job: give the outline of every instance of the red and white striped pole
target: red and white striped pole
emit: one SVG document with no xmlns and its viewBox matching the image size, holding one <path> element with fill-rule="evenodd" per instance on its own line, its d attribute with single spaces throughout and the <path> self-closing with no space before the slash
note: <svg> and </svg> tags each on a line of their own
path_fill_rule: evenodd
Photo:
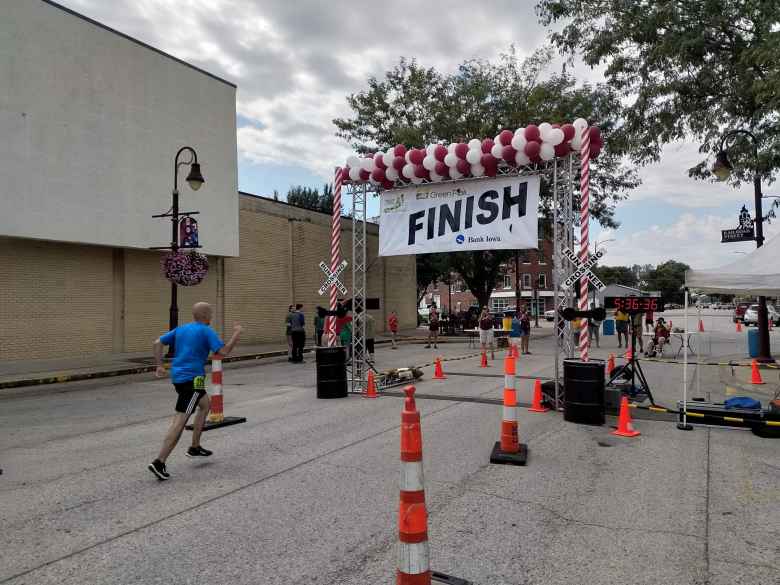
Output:
<svg viewBox="0 0 780 585">
<path fill-rule="evenodd" d="M 333 199 L 332 220 L 331 247 L 331 271 L 335 273 L 341 261 L 341 250 L 340 246 L 341 234 L 341 207 L 342 169 L 338 166 L 335 171 Z M 335 326 L 335 321 L 336 317 L 332 316 L 328 318 L 327 332 L 328 336 L 328 346 L 332 347 L 336 345 L 337 340 Z M 330 311 L 336 311 L 338 299 L 336 286 L 331 286 L 330 295 Z"/>
<path fill-rule="evenodd" d="M 588 260 L 589 234 L 589 142 L 590 127 L 586 126 L 582 131 L 582 144 L 580 153 L 581 163 L 580 191 L 581 195 L 580 206 L 580 226 L 581 230 L 580 241 L 580 262 L 584 264 Z M 579 345 L 581 359 L 586 362 L 589 358 L 589 329 L 586 322 L 581 323 Z M 588 275 L 583 275 L 580 279 L 580 287 L 579 310 L 584 311 L 588 310 Z"/>
</svg>

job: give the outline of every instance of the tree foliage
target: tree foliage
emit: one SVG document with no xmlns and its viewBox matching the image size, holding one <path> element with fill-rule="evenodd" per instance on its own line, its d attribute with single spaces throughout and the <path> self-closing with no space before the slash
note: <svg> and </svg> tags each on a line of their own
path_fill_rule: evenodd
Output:
<svg viewBox="0 0 780 585">
<path fill-rule="evenodd" d="M 333 199 L 333 188 L 331 184 L 324 184 L 322 195 L 317 188 L 305 187 L 300 185 L 291 187 L 288 191 L 287 196 L 287 202 L 292 205 L 316 211 L 327 213 L 332 213 Z M 275 192 L 275 200 L 278 194 Z"/>
<path fill-rule="evenodd" d="M 417 299 L 418 306 L 430 285 L 434 284 L 438 281 L 444 281 L 445 277 L 449 282 L 449 276 L 450 268 L 448 254 L 417 254 L 416 259 Z"/>
<path fill-rule="evenodd" d="M 685 282 L 685 271 L 691 268 L 686 264 L 672 260 L 668 260 L 652 269 L 645 276 L 647 290 L 660 291 L 666 302 L 682 303 L 684 295 L 682 288 Z"/>
<path fill-rule="evenodd" d="M 450 267 L 459 274 L 472 294 L 476 297 L 480 307 L 489 306 L 490 297 L 507 261 L 514 257 L 514 250 L 485 250 L 487 251 L 464 252 L 457 252 L 448 254 Z"/>
<path fill-rule="evenodd" d="M 692 137 L 700 142 L 700 153 L 717 151 L 723 131 L 732 128 L 747 128 L 757 136 L 760 148 L 758 168 L 764 179 L 771 182 L 780 166 L 780 35 L 780 2 L 772 0 L 542 0 L 537 5 L 537 12 L 543 25 L 565 24 L 561 30 L 552 34 L 551 39 L 564 55 L 574 56 L 578 52 L 590 66 L 604 66 L 607 83 L 624 98 L 625 135 L 622 144 L 636 163 L 658 161 L 663 144 Z M 748 179 L 756 168 L 749 143 L 743 140 L 735 144 L 731 157 L 735 167 L 732 179 L 737 184 Z M 704 178 L 711 176 L 707 159 L 688 171 L 691 177 Z"/>
<path fill-rule="evenodd" d="M 606 285 L 617 284 L 634 288 L 638 287 L 638 276 L 631 267 L 623 266 L 597 266 L 592 270 L 600 280 Z"/>
</svg>

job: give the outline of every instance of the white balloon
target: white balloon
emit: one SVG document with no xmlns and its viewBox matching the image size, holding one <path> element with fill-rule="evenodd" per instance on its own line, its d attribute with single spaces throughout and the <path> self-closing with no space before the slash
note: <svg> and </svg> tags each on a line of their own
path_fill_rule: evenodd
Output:
<svg viewBox="0 0 780 585">
<path fill-rule="evenodd" d="M 516 137 L 518 135 L 523 135 L 524 137 L 525 131 L 525 127 L 523 127 L 516 129 L 514 133 Z"/>
<path fill-rule="evenodd" d="M 470 140 L 468 143 L 469 149 L 480 149 L 481 147 L 481 142 L 480 140 L 475 138 L 475 139 Z"/>
<path fill-rule="evenodd" d="M 425 149 L 426 155 L 433 155 L 433 152 L 436 146 L 436 144 L 429 144 Z"/>
<path fill-rule="evenodd" d="M 553 129 L 551 124 L 544 122 L 539 125 L 539 129 L 540 135 L 543 141 L 549 141 L 548 137 L 551 130 Z"/>
<path fill-rule="evenodd" d="M 354 181 L 359 181 L 360 177 L 360 173 L 361 169 L 359 165 L 358 166 L 350 167 L 349 175 L 351 180 Z"/>
<path fill-rule="evenodd" d="M 517 152 L 515 157 L 515 161 L 517 165 L 522 166 L 530 164 L 530 159 L 523 150 Z"/>
<path fill-rule="evenodd" d="M 388 167 L 385 172 L 387 179 L 394 182 L 398 180 L 399 179 L 399 175 L 398 171 L 394 168 L 392 167 Z"/>
<path fill-rule="evenodd" d="M 481 159 L 482 154 L 481 150 L 475 149 L 470 149 L 466 155 L 466 161 L 473 165 L 479 164 Z"/>
<path fill-rule="evenodd" d="M 498 145 L 502 147 L 504 146 L 500 139 L 500 134 L 494 137 L 494 145 Z"/>
<path fill-rule="evenodd" d="M 553 128 L 549 134 L 549 142 L 555 146 L 556 146 L 562 143 L 565 137 L 564 132 L 559 128 Z"/>
<path fill-rule="evenodd" d="M 437 161 L 435 157 L 431 154 L 430 154 L 423 159 L 422 165 L 426 170 L 432 171 L 435 167 Z"/>
<path fill-rule="evenodd" d="M 439 182 L 444 178 L 441 176 L 434 172 L 431 172 L 431 180 L 434 182 Z"/>
<path fill-rule="evenodd" d="M 464 176 L 456 169 L 454 168 L 450 170 L 450 178 L 454 180 L 460 179 Z"/>
<path fill-rule="evenodd" d="M 347 165 L 351 168 L 361 167 L 360 166 L 360 160 L 357 156 L 353 155 L 347 158 Z"/>
<path fill-rule="evenodd" d="M 415 175 L 415 166 L 412 164 L 408 164 L 403 167 L 402 172 L 403 176 L 407 178 L 408 179 L 412 179 Z"/>
<path fill-rule="evenodd" d="M 485 171 L 485 167 L 480 164 L 472 164 L 471 168 L 471 172 L 472 176 L 476 177 L 480 177 L 484 175 Z"/>
<path fill-rule="evenodd" d="M 457 145 L 456 141 L 452 143 L 450 143 L 447 147 L 448 154 L 454 154 L 455 149 Z"/>
<path fill-rule="evenodd" d="M 453 153 L 448 153 L 445 157 L 443 162 L 449 167 L 453 168 L 456 167 L 458 160 L 459 160 L 457 156 Z"/>
<path fill-rule="evenodd" d="M 421 184 L 423 181 L 423 179 L 419 177 L 415 176 L 410 180 L 414 184 Z"/>
<path fill-rule="evenodd" d="M 573 125 L 578 132 L 577 134 L 579 134 L 583 129 L 587 128 L 588 124 L 586 120 L 582 118 L 577 118 L 573 123 Z"/>
<path fill-rule="evenodd" d="M 409 150 L 407 150 L 404 156 L 406 163 L 411 164 L 410 156 L 412 151 L 410 148 Z"/>
<path fill-rule="evenodd" d="M 552 160 L 555 156 L 555 151 L 554 147 L 551 143 L 547 142 L 542 142 L 540 149 L 540 159 L 547 161 Z"/>
<path fill-rule="evenodd" d="M 503 146 L 498 142 L 496 142 L 493 146 L 491 150 L 491 153 L 493 157 L 497 159 L 501 159 L 502 158 Z"/>
<path fill-rule="evenodd" d="M 390 152 L 384 154 L 382 158 L 384 163 L 386 167 L 390 168 L 394 165 L 393 164 L 395 157 L 394 153 Z"/>
<path fill-rule="evenodd" d="M 367 171 L 370 172 L 374 169 L 374 164 L 373 159 L 368 157 L 363 157 L 365 158 L 360 159 L 360 164 L 362 169 Z"/>
<path fill-rule="evenodd" d="M 527 142 L 524 133 L 516 134 L 512 139 L 511 144 L 514 149 L 518 151 L 522 151 Z"/>
<path fill-rule="evenodd" d="M 574 138 L 572 139 L 570 143 L 573 150 L 578 152 L 581 150 L 582 144 L 582 139 L 580 135 L 579 134 L 575 134 Z"/>
</svg>

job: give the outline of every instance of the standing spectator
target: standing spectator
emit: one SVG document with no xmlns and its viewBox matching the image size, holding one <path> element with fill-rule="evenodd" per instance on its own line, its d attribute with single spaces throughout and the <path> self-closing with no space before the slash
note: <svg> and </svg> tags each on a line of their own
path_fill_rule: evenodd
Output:
<svg viewBox="0 0 780 585">
<path fill-rule="evenodd" d="M 352 318 L 348 316 L 342 321 L 339 333 L 339 341 L 342 346 L 347 348 L 347 355 L 350 360 L 352 356 Z"/>
<path fill-rule="evenodd" d="M 388 327 L 391 333 L 392 349 L 397 349 L 396 341 L 396 337 L 398 332 L 399 321 L 395 310 L 392 310 L 388 318 Z"/>
<path fill-rule="evenodd" d="M 314 323 L 315 331 L 315 335 L 314 339 L 317 347 L 322 345 L 322 337 L 324 333 L 325 318 L 318 313 L 320 312 L 315 312 Z"/>
<path fill-rule="evenodd" d="M 428 340 L 426 348 L 430 348 L 431 344 L 431 338 L 433 338 L 434 348 L 438 349 L 437 348 L 438 335 L 439 327 L 439 316 L 435 302 L 430 306 L 429 319 L 429 329 Z"/>
<path fill-rule="evenodd" d="M 516 351 L 520 351 L 521 340 L 522 334 L 521 319 L 521 315 L 519 311 L 516 311 L 512 318 L 511 328 L 509 335 L 510 346 L 514 346 Z"/>
<path fill-rule="evenodd" d="M 365 312 L 365 351 L 372 360 L 375 353 L 375 322 L 373 316 L 369 312 Z"/>
<path fill-rule="evenodd" d="M 491 359 L 494 359 L 493 332 L 493 319 L 488 311 L 487 307 L 483 307 L 478 321 L 480 342 L 483 353 L 487 351 L 487 346 L 489 346 L 491 354 Z"/>
<path fill-rule="evenodd" d="M 631 332 L 632 338 L 635 338 L 638 342 L 640 352 L 644 351 L 643 350 L 643 312 L 638 312 L 631 315 Z"/>
<path fill-rule="evenodd" d="M 521 353 L 526 354 L 530 354 L 529 348 L 530 334 L 531 330 L 530 315 L 527 309 L 524 309 L 522 313 L 520 321 L 521 331 Z"/>
<path fill-rule="evenodd" d="M 615 313 L 616 330 L 617 332 L 619 344 L 619 348 L 623 347 L 623 342 L 627 348 L 628 346 L 628 324 L 629 318 L 628 314 L 618 308 Z"/>
<path fill-rule="evenodd" d="M 288 306 L 288 311 L 287 315 L 285 319 L 286 331 L 286 336 L 288 347 L 288 361 L 292 362 L 293 355 L 292 330 L 292 323 L 294 310 L 294 306 L 292 304 Z"/>
<path fill-rule="evenodd" d="M 645 314 L 645 331 L 648 333 L 653 333 L 654 329 L 654 318 L 653 320 L 654 315 L 652 311 L 647 311 Z"/>
<path fill-rule="evenodd" d="M 590 341 L 591 339 L 591 343 L 595 337 L 596 348 L 600 347 L 600 333 L 599 329 L 602 322 L 592 317 L 587 320 Z M 590 309 L 592 310 L 595 308 L 591 305 Z"/>
<path fill-rule="evenodd" d="M 292 315 L 291 324 L 292 352 L 292 362 L 297 363 L 303 362 L 303 351 L 305 343 L 305 318 L 302 311 L 303 305 L 299 303 L 295 307 L 295 311 Z"/>
</svg>

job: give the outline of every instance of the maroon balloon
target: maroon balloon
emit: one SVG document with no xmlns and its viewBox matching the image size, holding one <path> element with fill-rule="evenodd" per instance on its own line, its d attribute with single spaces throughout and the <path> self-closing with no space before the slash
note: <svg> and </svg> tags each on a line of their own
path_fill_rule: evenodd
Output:
<svg viewBox="0 0 780 585">
<path fill-rule="evenodd" d="M 365 170 L 361 170 L 360 173 L 360 180 L 366 182 L 364 181 L 368 181 L 370 177 L 370 173 L 369 172 Z"/>
<path fill-rule="evenodd" d="M 393 161 L 393 168 L 394 168 L 400 173 L 406 163 L 404 156 L 396 156 Z"/>
<path fill-rule="evenodd" d="M 383 156 L 378 156 L 374 157 L 374 163 L 376 167 L 383 170 L 387 168 L 383 160 Z"/>
<path fill-rule="evenodd" d="M 409 155 L 409 159 L 412 164 L 417 165 L 421 165 L 425 157 L 426 153 L 424 150 L 418 149 L 413 149 Z"/>
<path fill-rule="evenodd" d="M 486 170 L 491 167 L 497 167 L 498 162 L 496 158 L 491 154 L 489 153 L 485 153 L 481 155 L 480 163 Z"/>
<path fill-rule="evenodd" d="M 419 178 L 426 178 L 426 175 L 428 175 L 428 171 L 423 166 L 419 165 L 417 165 L 414 172 L 415 176 Z"/>
<path fill-rule="evenodd" d="M 571 152 L 571 148 L 569 142 L 562 142 L 554 147 L 556 157 L 563 157 L 567 155 Z"/>
<path fill-rule="evenodd" d="M 467 161 L 463 160 L 458 160 L 457 163 L 456 168 L 461 174 L 465 176 L 469 174 L 470 172 L 470 165 Z"/>
<path fill-rule="evenodd" d="M 571 124 L 564 124 L 561 128 L 564 134 L 564 142 L 567 142 L 573 139 L 576 133 L 575 127 Z"/>
<path fill-rule="evenodd" d="M 517 153 L 516 149 L 510 145 L 511 146 L 504 146 L 502 150 L 502 158 L 508 163 L 512 165 L 516 164 L 515 158 Z"/>
<path fill-rule="evenodd" d="M 525 129 L 524 133 L 525 137 L 528 142 L 534 141 L 535 142 L 540 142 L 541 140 L 540 132 L 538 126 L 533 124 L 529 124 Z"/>
<path fill-rule="evenodd" d="M 394 147 L 394 155 L 397 157 L 403 157 L 406 153 L 406 147 L 403 145 L 399 144 Z"/>
<path fill-rule="evenodd" d="M 555 123 L 551 125 L 553 128 L 561 128 L 561 124 Z"/>
<path fill-rule="evenodd" d="M 446 147 L 442 145 L 437 145 L 434 150 L 434 156 L 437 161 L 442 161 L 443 163 L 445 156 L 449 153 Z"/>
<path fill-rule="evenodd" d="M 493 139 L 487 138 L 482 141 L 482 143 L 481 148 L 483 153 L 490 153 L 493 146 L 494 146 L 494 142 Z"/>
<path fill-rule="evenodd" d="M 460 159 L 465 160 L 467 154 L 469 149 L 468 145 L 464 143 L 458 143 L 454 150 L 454 154 Z"/>
<path fill-rule="evenodd" d="M 599 126 L 593 126 L 589 128 L 590 135 L 590 139 L 591 143 L 602 142 L 601 133 Z"/>
<path fill-rule="evenodd" d="M 599 155 L 602 149 L 603 144 L 601 143 L 596 143 L 590 151 L 590 154 L 591 158 L 597 158 Z"/>
<path fill-rule="evenodd" d="M 349 173 L 350 169 L 350 167 L 349 166 L 345 166 L 341 171 L 341 178 L 342 182 L 346 182 L 350 181 Z"/>
<path fill-rule="evenodd" d="M 441 162 L 437 162 L 434 169 L 437 174 L 443 177 L 448 177 L 449 175 L 449 168 L 445 163 Z"/>
<path fill-rule="evenodd" d="M 502 130 L 499 135 L 499 139 L 502 145 L 505 146 L 511 145 L 511 142 L 514 135 L 512 131 L 508 130 Z"/>
<path fill-rule="evenodd" d="M 485 175 L 489 176 L 490 177 L 494 177 L 497 175 L 497 171 L 498 167 L 495 164 L 491 166 L 485 166 Z"/>
<path fill-rule="evenodd" d="M 537 158 L 540 152 L 540 143 L 536 141 L 528 141 L 524 147 L 524 151 L 527 156 L 532 159 Z M 538 134 L 538 128 L 537 131 Z"/>
<path fill-rule="evenodd" d="M 375 168 L 371 173 L 371 177 L 376 181 L 380 183 L 382 183 L 386 178 L 385 172 L 383 169 Z"/>
<path fill-rule="evenodd" d="M 391 181 L 387 179 L 385 179 L 382 183 L 382 187 L 387 190 L 393 188 L 395 184 Z"/>
</svg>

